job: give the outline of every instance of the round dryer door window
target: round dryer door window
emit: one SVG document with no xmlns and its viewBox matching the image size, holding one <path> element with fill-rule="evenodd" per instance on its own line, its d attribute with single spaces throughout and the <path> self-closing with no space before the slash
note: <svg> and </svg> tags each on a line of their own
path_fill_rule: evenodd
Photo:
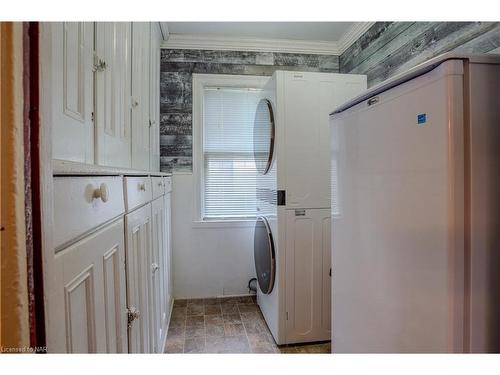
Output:
<svg viewBox="0 0 500 375">
<path fill-rule="evenodd" d="M 271 102 L 267 99 L 261 99 L 257 107 L 254 122 L 253 143 L 255 164 L 258 173 L 262 174 L 266 174 L 271 167 L 273 155 L 275 131 L 274 116 Z"/>
<path fill-rule="evenodd" d="M 273 238 L 267 221 L 264 217 L 259 217 L 256 222 L 254 236 L 254 257 L 258 283 L 261 290 L 264 294 L 268 294 L 272 291 L 274 284 L 276 267 L 275 252 Z"/>
</svg>

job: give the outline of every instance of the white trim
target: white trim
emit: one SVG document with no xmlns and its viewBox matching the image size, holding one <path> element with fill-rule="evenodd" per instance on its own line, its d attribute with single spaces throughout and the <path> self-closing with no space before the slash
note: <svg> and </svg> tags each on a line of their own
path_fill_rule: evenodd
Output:
<svg viewBox="0 0 500 375">
<path fill-rule="evenodd" d="M 247 88 L 245 87 L 259 88 L 263 88 L 271 77 L 255 76 L 233 75 L 207 74 L 192 74 L 192 109 L 193 163 L 194 196 L 193 203 L 193 227 L 205 226 L 227 226 L 235 222 L 244 222 L 248 220 L 231 220 L 223 223 L 212 221 L 202 221 L 203 201 L 203 191 L 202 187 L 203 175 L 203 154 L 202 150 L 203 142 L 203 128 L 202 124 L 203 106 L 203 92 L 204 88 L 210 86 Z"/>
<path fill-rule="evenodd" d="M 337 55 L 339 50 L 337 41 L 312 41 L 296 40 L 240 37 L 194 34 L 170 34 L 168 41 L 162 43 L 162 48 L 175 49 L 225 50 L 238 51 L 271 52 L 298 53 L 311 54 L 316 54 Z"/>
<path fill-rule="evenodd" d="M 373 22 L 355 22 L 338 41 L 297 40 L 287 39 L 256 38 L 198 34 L 169 34 L 167 38 L 162 44 L 160 48 L 177 49 L 223 50 L 240 51 L 273 52 L 313 54 L 336 55 L 340 55 L 365 32 L 375 23 Z"/>
<path fill-rule="evenodd" d="M 43 271 L 44 299 L 46 342 L 49 353 L 64 351 L 64 346 L 57 340 L 61 331 L 59 327 L 62 322 L 58 319 L 59 315 L 56 310 L 61 309 L 57 302 L 56 286 L 59 273 L 55 266 L 55 260 L 53 232 L 54 226 L 54 201 L 52 155 L 52 109 L 53 105 L 51 95 L 40 95 L 40 174 L 41 224 Z M 40 72 L 40 93 L 49 93 L 54 92 L 52 75 L 53 59 L 53 33 L 58 24 L 49 22 L 41 22 L 40 27 L 40 54 L 39 58 Z"/>
<path fill-rule="evenodd" d="M 230 220 L 217 220 L 197 221 L 193 221 L 192 226 L 193 229 L 197 229 L 200 228 L 204 229 L 213 228 L 242 228 L 242 227 L 246 228 L 255 226 L 255 219 L 244 219 L 238 220 L 232 219 Z"/>
<path fill-rule="evenodd" d="M 376 23 L 374 22 L 356 22 L 351 26 L 338 42 L 339 44 L 339 55 L 343 53 L 354 43 L 370 28 Z"/>
<path fill-rule="evenodd" d="M 162 35 L 162 39 L 163 39 L 162 43 L 166 42 L 169 38 L 170 34 L 168 28 L 167 22 L 159 22 L 160 30 Z"/>
</svg>

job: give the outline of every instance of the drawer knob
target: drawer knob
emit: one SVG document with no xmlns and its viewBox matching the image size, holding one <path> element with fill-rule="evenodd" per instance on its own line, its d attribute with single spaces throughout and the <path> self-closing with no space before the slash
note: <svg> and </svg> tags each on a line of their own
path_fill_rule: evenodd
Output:
<svg viewBox="0 0 500 375">
<path fill-rule="evenodd" d="M 109 192 L 106 184 L 104 183 L 100 183 L 102 184 L 98 188 L 94 190 L 94 198 L 98 199 L 100 198 L 104 203 L 108 201 L 109 197 Z"/>
<path fill-rule="evenodd" d="M 146 189 L 146 187 L 145 183 L 141 183 L 139 186 L 139 190 L 141 191 L 145 191 Z"/>
<path fill-rule="evenodd" d="M 158 186 L 161 187 L 163 186 L 163 184 L 160 180 L 160 182 L 158 182 Z"/>
</svg>

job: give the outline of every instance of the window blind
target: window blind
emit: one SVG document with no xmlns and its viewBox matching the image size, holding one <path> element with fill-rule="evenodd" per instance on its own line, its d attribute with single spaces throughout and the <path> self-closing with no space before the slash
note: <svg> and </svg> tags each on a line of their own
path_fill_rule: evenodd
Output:
<svg viewBox="0 0 500 375">
<path fill-rule="evenodd" d="M 203 219 L 219 219 L 256 217 L 256 170 L 253 155 L 253 124 L 256 108 L 260 98 L 260 90 L 255 89 L 217 88 L 205 88 L 203 100 L 203 150 L 204 164 L 203 187 L 203 204 L 202 213 Z"/>
</svg>

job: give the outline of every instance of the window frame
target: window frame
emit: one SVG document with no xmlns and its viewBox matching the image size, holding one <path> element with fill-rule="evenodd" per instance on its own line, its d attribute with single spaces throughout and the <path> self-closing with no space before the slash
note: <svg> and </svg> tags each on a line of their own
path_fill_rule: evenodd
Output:
<svg viewBox="0 0 500 375">
<path fill-rule="evenodd" d="M 233 88 L 250 88 L 263 89 L 271 77 L 267 76 L 237 75 L 215 74 L 200 74 L 194 73 L 192 76 L 192 123 L 193 145 L 193 176 L 194 182 L 193 217 L 193 228 L 201 227 L 205 228 L 212 227 L 249 227 L 254 225 L 254 220 L 246 218 L 211 219 L 207 220 L 203 219 L 204 205 L 204 171 L 203 134 L 203 100 L 205 88 L 210 87 Z"/>
</svg>

